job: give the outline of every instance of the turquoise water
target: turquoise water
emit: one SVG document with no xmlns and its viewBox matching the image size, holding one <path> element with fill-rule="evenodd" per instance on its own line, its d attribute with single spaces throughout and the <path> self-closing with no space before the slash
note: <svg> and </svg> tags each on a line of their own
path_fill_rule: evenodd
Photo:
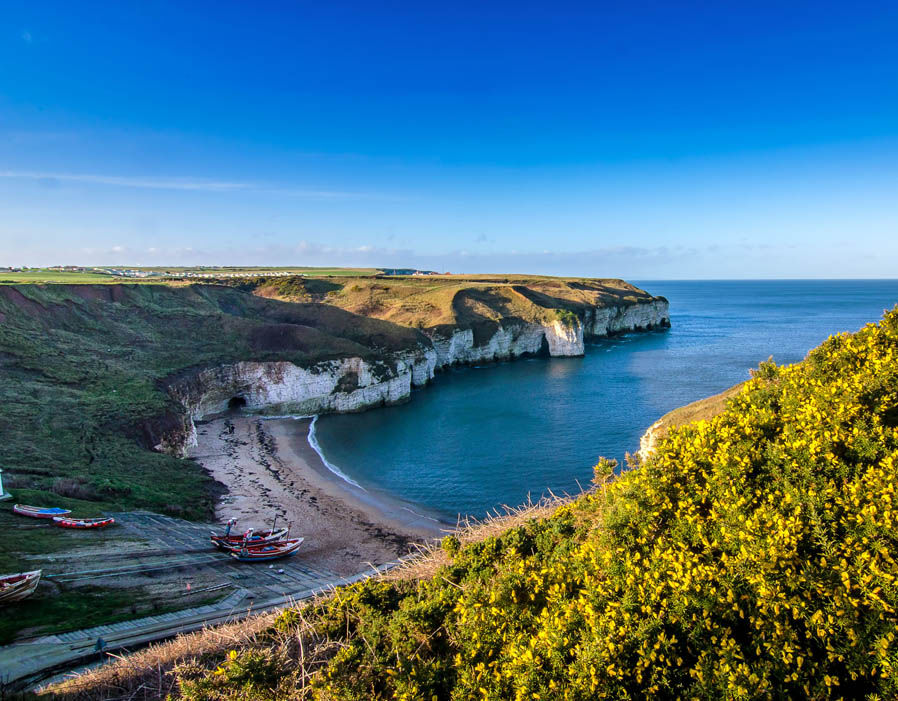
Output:
<svg viewBox="0 0 898 701">
<path fill-rule="evenodd" d="M 517 504 L 548 492 L 575 492 L 590 482 L 592 466 L 600 455 L 622 459 L 627 451 L 634 452 L 645 429 L 668 410 L 723 390 L 749 377 L 749 369 L 771 356 L 779 363 L 795 363 L 833 332 L 856 330 L 898 303 L 898 281 L 704 281 L 698 282 L 646 281 L 637 283 L 649 292 L 670 299 L 672 327 L 668 330 L 622 336 L 589 344 L 585 358 L 531 359 L 453 370 L 438 375 L 433 385 L 414 392 L 411 403 L 352 415 L 322 416 L 317 423 L 317 438 L 327 459 L 368 490 L 387 492 L 453 521 L 457 514 L 481 515 L 501 504 Z"/>
</svg>

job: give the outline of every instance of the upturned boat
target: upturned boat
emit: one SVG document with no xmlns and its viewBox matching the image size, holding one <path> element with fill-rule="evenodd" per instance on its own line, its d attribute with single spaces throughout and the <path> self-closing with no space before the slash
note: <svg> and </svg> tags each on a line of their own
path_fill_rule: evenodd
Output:
<svg viewBox="0 0 898 701">
<path fill-rule="evenodd" d="M 14 504 L 13 511 L 18 514 L 34 518 L 49 519 L 56 517 L 67 516 L 72 511 L 56 507 L 38 507 L 19 504 Z"/>
<path fill-rule="evenodd" d="M 115 521 L 113 517 L 104 518 L 80 519 L 62 516 L 58 516 L 53 518 L 54 523 L 58 526 L 65 528 L 76 529 L 94 529 L 106 527 L 115 523 Z"/>
<path fill-rule="evenodd" d="M 298 538 L 279 541 L 262 545 L 255 545 L 245 546 L 241 549 L 232 551 L 231 556 L 240 561 L 245 562 L 260 562 L 278 559 L 292 555 L 297 551 L 303 542 L 305 538 Z"/>
<path fill-rule="evenodd" d="M 36 570 L 34 571 L 0 576 L 0 604 L 4 604 L 21 600 L 33 593 L 39 582 L 43 570 Z"/>
</svg>

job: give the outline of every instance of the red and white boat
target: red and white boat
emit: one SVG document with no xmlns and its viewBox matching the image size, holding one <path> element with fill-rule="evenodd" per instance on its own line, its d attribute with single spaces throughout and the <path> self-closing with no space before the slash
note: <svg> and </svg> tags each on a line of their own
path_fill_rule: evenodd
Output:
<svg viewBox="0 0 898 701">
<path fill-rule="evenodd" d="M 232 519 L 228 521 L 226 530 L 224 534 L 210 533 L 210 539 L 213 545 L 219 549 L 227 551 L 240 550 L 244 545 L 259 546 L 285 539 L 288 534 L 287 528 L 265 530 L 257 532 L 251 529 L 241 534 L 232 534 L 231 530 L 237 519 Z"/>
<path fill-rule="evenodd" d="M 74 529 L 93 529 L 102 528 L 114 524 L 115 521 L 113 517 L 104 518 L 80 519 L 62 516 L 58 516 L 53 518 L 54 523 L 60 527 Z"/>
<path fill-rule="evenodd" d="M 0 576 L 0 604 L 4 604 L 21 600 L 33 593 L 39 582 L 43 570 L 36 570 L 36 571 Z"/>
<path fill-rule="evenodd" d="M 38 507 L 18 504 L 14 504 L 13 511 L 18 514 L 34 518 L 47 519 L 51 519 L 55 517 L 67 516 L 72 511 L 55 507 Z"/>
<path fill-rule="evenodd" d="M 299 549 L 305 538 L 295 538 L 262 545 L 250 545 L 231 552 L 231 556 L 240 561 L 245 562 L 262 562 L 281 558 L 289 556 L 295 553 Z"/>
<path fill-rule="evenodd" d="M 269 530 L 256 533 L 251 530 L 241 535 L 223 536 L 210 536 L 212 543 L 221 550 L 230 551 L 238 550 L 245 546 L 256 547 L 272 543 L 278 542 L 286 538 L 288 534 L 288 528 L 284 528 L 274 531 Z"/>
</svg>

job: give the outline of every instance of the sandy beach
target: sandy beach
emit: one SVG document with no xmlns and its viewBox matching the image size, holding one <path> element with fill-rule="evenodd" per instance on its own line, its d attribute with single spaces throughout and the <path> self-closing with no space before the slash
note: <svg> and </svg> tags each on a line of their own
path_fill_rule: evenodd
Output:
<svg viewBox="0 0 898 701">
<path fill-rule="evenodd" d="M 368 563 L 377 565 L 393 560 L 409 551 L 413 543 L 442 536 L 449 525 L 415 514 L 399 501 L 355 487 L 328 470 L 308 441 L 309 419 L 269 419 L 261 417 L 234 414 L 197 425 L 198 444 L 190 453 L 213 477 L 229 489 L 217 505 L 216 516 L 221 523 L 237 517 L 239 530 L 268 528 L 276 515 L 278 525 L 291 524 L 291 535 L 306 538 L 299 555 L 310 563 L 346 576 L 361 571 Z"/>
</svg>

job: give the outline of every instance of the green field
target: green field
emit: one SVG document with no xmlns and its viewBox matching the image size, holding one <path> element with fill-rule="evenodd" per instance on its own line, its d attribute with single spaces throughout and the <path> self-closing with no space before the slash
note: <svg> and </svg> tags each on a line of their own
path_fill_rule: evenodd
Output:
<svg viewBox="0 0 898 701">
<path fill-rule="evenodd" d="M 212 266 L 173 267 L 169 266 L 143 267 L 138 266 L 110 266 L 117 268 L 122 267 L 135 270 L 159 273 L 174 276 L 197 273 L 214 275 L 218 273 L 227 275 L 238 274 L 263 273 L 274 273 L 278 272 L 316 276 L 363 276 L 381 274 L 381 270 L 374 268 L 309 267 L 305 266 L 258 267 L 224 266 L 226 267 Z"/>
<path fill-rule="evenodd" d="M 160 277 L 138 278 L 124 278 L 120 276 L 90 271 L 63 271 L 44 268 L 33 268 L 19 272 L 8 272 L 0 271 L 0 284 L 26 283 L 67 284 L 102 283 L 112 284 L 131 283 L 160 283 L 167 282 L 169 278 L 176 278 L 190 274 L 221 274 L 225 275 L 285 272 L 313 276 L 338 277 L 376 275 L 380 273 L 379 269 L 369 268 L 352 269 L 345 268 L 283 267 L 229 267 L 225 268 L 197 267 L 150 267 L 128 266 L 109 266 L 117 269 L 122 268 L 148 272 L 159 273 Z"/>
<path fill-rule="evenodd" d="M 217 272 L 228 273 L 286 272 L 314 276 L 359 276 L 380 274 L 381 270 L 374 268 L 351 268 L 303 267 L 234 267 L 212 268 L 205 267 L 183 268 L 135 268 L 141 270 L 164 272 L 170 272 L 174 275 L 186 273 L 209 273 L 213 274 Z"/>
<path fill-rule="evenodd" d="M 21 272 L 6 272 L 0 271 L 0 283 L 6 284 L 25 283 L 64 283 L 73 284 L 122 282 L 110 275 L 96 273 L 59 271 L 43 269 L 31 269 Z"/>
</svg>

